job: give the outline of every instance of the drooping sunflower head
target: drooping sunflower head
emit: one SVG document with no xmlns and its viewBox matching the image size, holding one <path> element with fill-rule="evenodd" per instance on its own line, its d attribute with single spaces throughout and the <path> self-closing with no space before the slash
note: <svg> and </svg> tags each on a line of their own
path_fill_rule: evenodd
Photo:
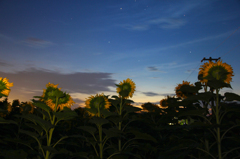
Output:
<svg viewBox="0 0 240 159">
<path fill-rule="evenodd" d="M 199 79 L 201 83 L 206 83 L 207 81 L 207 79 L 203 79 L 203 73 L 208 66 L 214 62 L 208 61 L 210 62 L 205 62 L 204 64 L 200 66 L 198 76 L 199 74 L 200 79 Z"/>
<path fill-rule="evenodd" d="M 24 110 L 28 112 L 29 113 L 33 114 L 35 106 L 31 103 L 33 102 L 28 102 L 21 104 L 20 108 L 20 112 L 21 114 Z"/>
<path fill-rule="evenodd" d="M 160 108 L 165 108 L 163 109 L 168 108 L 167 98 L 165 98 L 161 100 L 160 103 Z"/>
<path fill-rule="evenodd" d="M 192 84 L 190 84 L 190 82 L 185 81 L 184 80 L 182 84 L 178 84 L 177 87 L 175 87 L 176 96 L 182 98 L 187 98 L 187 96 L 192 95 L 195 93 L 184 92 L 180 91 L 181 87 L 184 85 L 186 85 L 194 87 L 194 85 Z"/>
<path fill-rule="evenodd" d="M 7 78 L 4 78 L 0 77 L 0 97 L 4 96 L 7 97 L 9 95 L 10 91 L 10 87 L 14 86 L 13 85 L 13 83 L 9 83 Z"/>
<path fill-rule="evenodd" d="M 226 83 L 230 84 L 230 83 L 232 80 L 232 76 L 234 76 L 233 74 L 233 70 L 231 66 L 232 65 L 225 64 L 227 63 L 222 63 L 222 61 L 220 60 L 214 63 L 212 62 L 208 64 L 202 72 L 203 76 L 206 80 L 209 79 L 219 80 Z"/>
<path fill-rule="evenodd" d="M 122 81 L 124 82 L 120 82 L 119 85 L 115 85 L 117 86 L 117 93 L 119 93 L 119 97 L 122 96 L 124 98 L 129 98 L 131 97 L 132 99 L 133 94 L 135 91 L 136 86 L 134 82 L 130 79 L 129 78 L 125 80 Z"/>
<path fill-rule="evenodd" d="M 107 97 L 102 93 L 103 94 L 97 94 L 94 96 L 87 97 L 85 102 L 88 113 L 92 116 L 96 116 L 95 115 L 99 116 L 100 113 L 101 115 L 101 110 L 106 109 L 107 109 L 111 106 L 110 102 L 109 102 Z"/>
<path fill-rule="evenodd" d="M 3 112 L 0 112 L 0 116 L 2 117 L 6 117 L 6 115 L 10 114 L 12 110 L 12 105 L 8 102 L 1 102 L 2 105 L 3 103 L 3 108 L 5 109 L 2 109 L 7 111 Z"/>
<path fill-rule="evenodd" d="M 58 110 L 62 111 L 64 107 L 72 108 L 70 107 L 75 103 L 72 99 L 70 95 L 65 92 L 63 92 L 62 93 L 61 88 L 57 88 L 58 85 L 51 84 L 50 82 L 46 85 L 47 89 L 43 89 L 43 95 L 41 97 L 40 101 L 44 101 L 54 112 L 56 107 L 56 111 Z M 57 108 L 56 105 L 56 100 L 58 99 Z"/>
</svg>

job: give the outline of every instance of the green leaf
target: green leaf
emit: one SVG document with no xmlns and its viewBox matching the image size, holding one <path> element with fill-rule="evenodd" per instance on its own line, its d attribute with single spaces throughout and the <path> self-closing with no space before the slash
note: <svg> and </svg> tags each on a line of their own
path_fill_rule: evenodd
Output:
<svg viewBox="0 0 240 159">
<path fill-rule="evenodd" d="M 85 110 L 91 113 L 96 114 L 98 113 L 98 110 L 95 108 L 84 108 Z"/>
<path fill-rule="evenodd" d="M 0 124 L 14 124 L 18 125 L 18 123 L 14 121 L 10 120 L 5 120 L 4 118 L 0 117 Z"/>
<path fill-rule="evenodd" d="M 127 103 L 134 103 L 134 101 L 129 99 L 124 99 L 124 102 Z"/>
<path fill-rule="evenodd" d="M 157 143 L 156 139 L 151 136 L 151 135 L 144 133 L 142 133 L 138 131 L 134 130 L 130 130 L 129 132 L 135 135 L 135 139 L 140 139 L 153 141 L 153 142 Z"/>
<path fill-rule="evenodd" d="M 184 112 L 182 112 L 178 114 L 178 117 L 185 116 L 200 116 L 204 117 L 204 115 L 203 114 L 207 111 L 204 109 L 200 109 L 198 110 L 191 110 Z"/>
<path fill-rule="evenodd" d="M 8 150 L 2 151 L 2 155 L 4 156 L 4 159 L 26 159 L 28 155 L 24 150 L 20 149 L 21 150 Z"/>
<path fill-rule="evenodd" d="M 93 123 L 97 125 L 97 126 L 101 126 L 110 122 L 106 119 L 105 119 L 98 117 L 94 117 L 88 121 L 91 123 Z"/>
<path fill-rule="evenodd" d="M 38 98 L 42 98 L 42 96 L 33 96 L 33 98 Z M 33 100 L 34 100 L 35 99 L 33 99 Z"/>
<path fill-rule="evenodd" d="M 87 152 L 75 152 L 77 153 L 73 153 L 73 156 L 79 157 L 83 157 L 87 159 L 89 159 L 88 154 Z"/>
<path fill-rule="evenodd" d="M 51 108 L 45 104 L 45 103 L 41 101 L 37 101 L 33 99 L 32 102 L 33 100 L 33 105 L 42 109 L 48 112 L 52 109 Z"/>
<path fill-rule="evenodd" d="M 104 110 L 101 110 L 101 114 L 103 114 L 104 118 L 106 118 L 113 115 L 117 115 L 115 113 L 111 112 L 106 109 L 102 109 Z"/>
<path fill-rule="evenodd" d="M 110 98 L 120 99 L 119 98 L 119 97 L 114 95 Z"/>
<path fill-rule="evenodd" d="M 39 134 L 40 135 L 41 134 L 43 130 L 42 127 L 38 126 L 40 125 L 30 124 L 32 123 L 27 123 L 25 122 L 24 124 L 29 127 L 35 129 Z"/>
<path fill-rule="evenodd" d="M 27 134 L 27 135 L 32 137 L 38 141 L 40 141 L 38 139 L 39 135 L 33 132 L 28 131 L 20 129 L 19 132 L 20 133 L 22 133 Z"/>
<path fill-rule="evenodd" d="M 47 133 L 49 129 L 54 127 L 50 122 L 46 121 L 39 117 L 32 114 L 28 114 L 26 115 L 22 115 L 22 117 L 31 121 L 35 123 L 38 123 Z"/>
<path fill-rule="evenodd" d="M 45 116 L 45 120 L 49 120 L 50 118 L 49 119 L 49 114 L 45 111 L 41 109 L 35 109 L 35 111 L 38 111 L 36 112 L 43 114 L 41 115 Z"/>
<path fill-rule="evenodd" d="M 3 140 L 15 143 L 18 143 L 26 146 L 33 149 L 31 146 L 31 143 L 29 141 L 25 141 L 17 138 L 6 138 Z"/>
<path fill-rule="evenodd" d="M 126 112 L 129 113 L 134 112 L 142 110 L 141 108 L 131 106 L 127 105 L 125 107 L 124 105 L 124 110 L 128 111 Z"/>
<path fill-rule="evenodd" d="M 120 122 L 122 121 L 122 117 L 118 115 L 114 116 L 112 116 L 107 119 L 112 122 L 116 125 Z"/>
<path fill-rule="evenodd" d="M 81 126 L 76 128 L 81 129 L 85 131 L 90 133 L 90 134 L 94 135 L 94 133 L 95 133 L 97 129 L 91 126 Z"/>
<path fill-rule="evenodd" d="M 213 97 L 215 96 L 210 92 L 205 92 L 203 93 L 199 93 L 196 95 L 191 96 L 185 99 L 183 99 L 187 101 L 192 100 L 196 100 L 207 101 L 207 102 Z"/>
<path fill-rule="evenodd" d="M 234 93 L 231 93 L 227 92 L 223 95 L 226 97 L 225 101 L 234 101 L 235 100 L 240 101 L 240 96 Z"/>
<path fill-rule="evenodd" d="M 231 88 L 232 89 L 231 85 L 227 83 L 223 82 L 219 80 L 208 80 L 207 85 L 213 88 L 218 89 L 224 87 Z"/>
<path fill-rule="evenodd" d="M 48 146 L 42 146 L 42 147 L 45 151 L 49 151 L 51 153 L 57 153 L 58 152 L 55 148 Z"/>
<path fill-rule="evenodd" d="M 64 107 L 63 111 L 59 112 L 51 112 L 56 116 L 57 120 L 57 121 L 64 120 L 69 120 L 74 118 L 78 116 L 76 112 L 71 110 L 70 108 Z"/>
<path fill-rule="evenodd" d="M 198 91 L 200 89 L 189 85 L 182 85 L 180 89 L 178 90 L 185 93 L 197 93 Z"/>
<path fill-rule="evenodd" d="M 107 138 L 116 137 L 124 137 L 121 135 L 122 133 L 123 132 L 115 128 L 110 128 L 108 129 L 102 128 L 103 132 L 106 134 Z"/>
<path fill-rule="evenodd" d="M 118 106 L 120 103 L 120 101 L 118 100 L 109 99 L 109 103 L 110 101 L 112 105 L 116 107 L 118 107 Z"/>
</svg>

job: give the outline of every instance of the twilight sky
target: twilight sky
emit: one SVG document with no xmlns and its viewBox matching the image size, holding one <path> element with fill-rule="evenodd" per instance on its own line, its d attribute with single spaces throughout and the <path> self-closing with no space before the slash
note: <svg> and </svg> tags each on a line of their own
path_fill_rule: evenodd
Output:
<svg viewBox="0 0 240 159">
<path fill-rule="evenodd" d="M 197 82 L 197 76 L 203 57 L 220 58 L 232 66 L 234 73 L 232 85 L 233 89 L 223 89 L 219 93 L 232 92 L 240 94 L 240 37 L 240 0 L 227 1 L 219 0 L 163 0 L 159 1 L 153 0 L 67 0 L 48 1 L 31 0 L 9 0 L 0 2 L 0 77 L 7 77 L 9 81 L 14 83 L 9 96 L 9 103 L 14 99 L 18 99 L 22 102 L 29 101 L 35 96 L 41 96 L 48 82 L 56 84 L 72 96 L 76 103 L 73 108 L 84 106 L 85 98 L 100 93 L 107 95 L 117 95 L 115 85 L 128 78 L 132 79 L 136 85 L 136 91 L 133 96 L 134 105 L 139 106 L 144 103 L 151 102 L 159 105 L 159 101 L 166 96 L 175 94 L 174 88 L 184 80 L 193 83 Z"/>
</svg>

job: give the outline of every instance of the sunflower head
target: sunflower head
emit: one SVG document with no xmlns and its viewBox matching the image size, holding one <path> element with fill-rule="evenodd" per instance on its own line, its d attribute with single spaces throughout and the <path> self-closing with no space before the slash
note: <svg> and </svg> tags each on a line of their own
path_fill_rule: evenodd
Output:
<svg viewBox="0 0 240 159">
<path fill-rule="evenodd" d="M 122 81 L 124 82 L 120 82 L 119 85 L 115 85 L 117 86 L 117 93 L 119 93 L 119 97 L 122 96 L 124 98 L 130 98 L 130 97 L 132 98 L 134 92 L 136 87 L 135 83 L 130 79 L 129 78 L 125 80 Z"/>
<path fill-rule="evenodd" d="M 3 110 L 5 111 L 1 112 L 0 113 L 0 117 L 6 117 L 6 115 L 10 114 L 10 113 L 12 110 L 12 105 L 8 102 L 7 101 L 7 97 L 4 102 L 3 100 L 0 104 L 2 107 L 3 105 Z"/>
<path fill-rule="evenodd" d="M 204 64 L 200 66 L 198 76 L 199 74 L 199 79 L 201 83 L 207 83 L 207 79 L 203 79 L 203 73 L 208 66 L 214 62 L 208 61 L 210 62 L 205 62 Z"/>
<path fill-rule="evenodd" d="M 10 87 L 14 86 L 13 85 L 13 83 L 9 83 L 7 78 L 4 78 L 0 77 L 0 97 L 4 96 L 7 97 L 9 95 L 10 91 Z"/>
<path fill-rule="evenodd" d="M 33 114 L 34 110 L 34 106 L 35 107 L 32 103 L 33 102 L 27 102 L 22 104 L 21 103 L 20 109 L 20 113 L 24 112 L 22 111 L 27 111 L 27 113 L 29 113 Z"/>
<path fill-rule="evenodd" d="M 181 87 L 185 85 L 193 87 L 195 86 L 192 84 L 190 84 L 190 82 L 185 81 L 184 80 L 182 84 L 178 84 L 177 87 L 175 87 L 176 96 L 182 98 L 187 98 L 187 96 L 195 94 L 195 93 L 184 92 L 180 91 Z"/>
<path fill-rule="evenodd" d="M 147 110 L 149 112 L 158 112 L 160 109 L 158 105 L 148 102 L 141 105 L 141 106 L 143 110 Z"/>
<path fill-rule="evenodd" d="M 47 89 L 42 89 L 44 90 L 40 100 L 41 101 L 45 102 L 54 112 L 56 107 L 56 111 L 58 110 L 62 111 L 64 107 L 72 108 L 70 107 L 75 103 L 72 99 L 70 95 L 65 92 L 63 92 L 62 93 L 61 88 L 57 88 L 58 85 L 51 84 L 50 82 L 46 85 Z M 58 99 L 57 108 L 56 105 L 56 100 Z"/>
<path fill-rule="evenodd" d="M 167 108 L 168 107 L 167 98 L 165 98 L 161 100 L 160 103 L 160 108 Z"/>
<path fill-rule="evenodd" d="M 96 115 L 100 117 L 101 115 L 101 110 L 108 109 L 111 105 L 109 101 L 108 100 L 107 95 L 106 97 L 103 93 L 101 94 L 97 94 L 94 96 L 90 96 L 88 99 L 87 97 L 85 102 L 86 106 L 86 109 L 91 116 L 95 116 Z"/>
<path fill-rule="evenodd" d="M 231 65 L 225 64 L 227 63 L 222 63 L 222 61 L 220 60 L 214 63 L 212 62 L 210 62 L 204 66 L 206 67 L 202 70 L 203 78 L 207 81 L 211 79 L 212 80 L 217 80 L 230 84 L 230 83 L 232 80 L 233 73 L 233 69 L 232 69 Z"/>
</svg>

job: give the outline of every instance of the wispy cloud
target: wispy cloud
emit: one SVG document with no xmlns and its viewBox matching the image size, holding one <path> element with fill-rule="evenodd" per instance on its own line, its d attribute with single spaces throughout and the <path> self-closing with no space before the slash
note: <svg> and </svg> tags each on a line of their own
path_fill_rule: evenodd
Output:
<svg viewBox="0 0 240 159">
<path fill-rule="evenodd" d="M 161 28 L 167 29 L 171 29 L 180 28 L 180 27 L 185 25 L 186 24 L 186 20 L 179 18 L 156 18 L 158 19 L 153 19 L 149 21 L 148 22 L 149 25 L 157 25 Z"/>
<path fill-rule="evenodd" d="M 146 7 L 146 3 L 137 7 L 143 7 L 143 9 L 138 12 L 139 13 L 131 14 L 119 14 L 118 18 L 125 22 L 121 24 L 116 25 L 118 26 L 128 30 L 135 31 L 143 31 L 148 30 L 153 27 L 156 27 L 164 29 L 176 29 L 186 25 L 187 24 L 187 20 L 185 16 L 185 14 L 191 13 L 191 12 L 197 8 L 201 8 L 202 6 L 206 6 L 206 4 L 210 4 L 206 1 L 204 1 L 204 3 L 196 1 L 187 1 L 179 3 L 177 2 L 171 4 L 170 7 L 164 3 L 161 4 L 161 6 L 166 9 L 159 9 L 159 7 L 151 6 L 150 3 L 150 7 Z M 135 7 L 137 6 L 133 5 L 132 8 L 128 6 L 123 7 L 130 11 L 131 10 Z M 156 12 L 156 15 L 151 13 Z M 110 17 L 113 18 L 117 18 L 115 17 Z"/>
<path fill-rule="evenodd" d="M 12 37 L 5 35 L 0 33 L 0 39 L 11 41 L 13 41 Z"/>
<path fill-rule="evenodd" d="M 31 47 L 38 48 L 45 48 L 50 46 L 54 44 L 53 43 L 49 41 L 47 41 L 33 37 L 30 37 L 21 42 L 24 44 Z"/>
<path fill-rule="evenodd" d="M 0 66 L 7 67 L 13 66 L 13 65 L 8 63 L 1 60 L 0 61 Z"/>
<path fill-rule="evenodd" d="M 157 72 L 167 73 L 166 72 L 162 71 L 160 71 L 157 67 L 153 66 L 150 66 L 146 68 L 150 71 Z"/>
<path fill-rule="evenodd" d="M 149 96 L 173 96 L 176 94 L 172 94 L 168 93 L 170 94 L 164 93 L 165 94 L 161 93 L 149 92 L 142 92 L 144 95 Z"/>
<path fill-rule="evenodd" d="M 158 93 L 150 92 L 141 92 L 147 96 L 159 96 L 159 94 Z"/>
<path fill-rule="evenodd" d="M 187 70 L 184 72 L 189 74 L 193 72 L 194 71 L 198 71 L 198 69 L 189 69 L 191 70 Z"/>
</svg>

